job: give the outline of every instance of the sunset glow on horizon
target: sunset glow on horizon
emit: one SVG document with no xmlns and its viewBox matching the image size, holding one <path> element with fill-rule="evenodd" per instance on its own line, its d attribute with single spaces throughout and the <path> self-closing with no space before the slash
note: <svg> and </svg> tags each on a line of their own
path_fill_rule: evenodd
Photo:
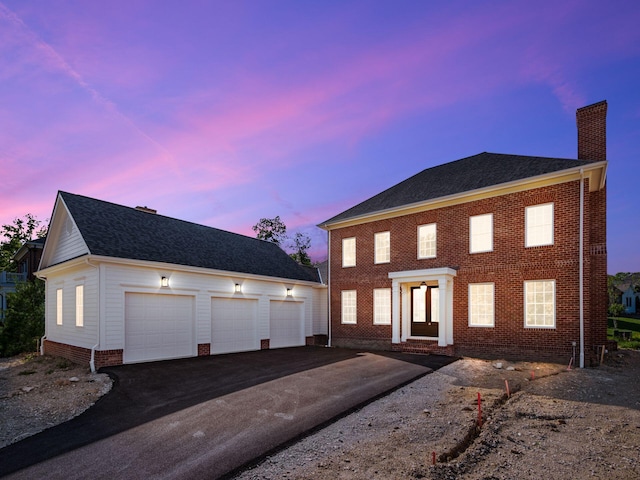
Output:
<svg viewBox="0 0 640 480">
<path fill-rule="evenodd" d="M 562 158 L 577 158 L 576 108 L 608 100 L 608 160 L 607 187 L 609 273 L 640 271 L 639 163 L 640 115 L 640 4 L 631 0 L 446 2 L 336 1 L 316 2 L 278 1 L 197 2 L 0 0 L 0 226 L 29 213 L 44 221 L 50 217 L 58 189 L 132 207 L 146 205 L 164 215 L 248 235 L 260 218 L 280 216 L 292 235 L 299 231 L 311 236 L 313 260 L 326 258 L 326 234 L 315 225 L 424 169 L 485 151 Z"/>
</svg>

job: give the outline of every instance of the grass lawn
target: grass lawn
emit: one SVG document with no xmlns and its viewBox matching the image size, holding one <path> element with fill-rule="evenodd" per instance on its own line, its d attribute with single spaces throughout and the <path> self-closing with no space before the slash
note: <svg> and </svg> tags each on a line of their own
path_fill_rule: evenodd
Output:
<svg viewBox="0 0 640 480">
<path fill-rule="evenodd" d="M 608 339 L 618 341 L 618 348 L 631 349 L 640 349 L 640 320 L 631 318 L 621 317 L 615 318 L 618 326 L 617 330 L 629 331 L 631 337 L 629 340 L 623 339 L 614 335 L 614 331 L 613 324 L 614 318 L 610 317 L 609 320 L 609 327 L 607 330 Z"/>
</svg>

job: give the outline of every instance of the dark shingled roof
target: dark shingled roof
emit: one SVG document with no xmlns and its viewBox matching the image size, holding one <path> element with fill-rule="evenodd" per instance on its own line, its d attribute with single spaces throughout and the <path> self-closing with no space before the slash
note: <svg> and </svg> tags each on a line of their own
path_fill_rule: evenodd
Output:
<svg viewBox="0 0 640 480">
<path fill-rule="evenodd" d="M 91 254 L 110 257 L 159 262 L 288 279 L 315 282 L 319 281 L 317 270 L 302 267 L 275 244 L 254 238 L 160 215 L 144 212 L 136 209 L 66 192 L 59 192 L 84 239 Z"/>
<path fill-rule="evenodd" d="M 483 152 L 473 156 L 426 169 L 386 190 L 322 223 L 322 226 L 356 217 L 448 196 L 480 189 L 585 165 L 592 163 L 588 161 L 501 154 Z"/>
</svg>

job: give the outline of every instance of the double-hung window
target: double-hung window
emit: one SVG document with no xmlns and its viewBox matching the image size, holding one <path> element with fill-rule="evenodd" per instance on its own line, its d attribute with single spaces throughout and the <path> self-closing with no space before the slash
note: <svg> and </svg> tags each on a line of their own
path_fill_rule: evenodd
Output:
<svg viewBox="0 0 640 480">
<path fill-rule="evenodd" d="M 342 241 L 342 267 L 352 267 L 356 265 L 356 240 L 354 236 L 349 238 L 344 238 Z"/>
<path fill-rule="evenodd" d="M 493 214 L 485 214 L 470 217 L 470 236 L 470 253 L 474 253 L 489 252 L 493 250 Z"/>
<path fill-rule="evenodd" d="M 554 244 L 554 230 L 553 226 L 554 220 L 554 203 L 526 207 L 525 212 L 525 246 L 530 247 L 548 245 Z"/>
<path fill-rule="evenodd" d="M 391 288 L 381 288 L 373 290 L 374 294 L 374 319 L 373 323 L 377 325 L 391 325 Z"/>
<path fill-rule="evenodd" d="M 386 263 L 390 262 L 390 232 L 380 232 L 375 234 L 375 264 Z"/>
<path fill-rule="evenodd" d="M 436 241 L 437 237 L 436 232 L 436 223 L 432 224 L 422 225 L 418 227 L 418 259 L 432 258 L 436 258 Z"/>
<path fill-rule="evenodd" d="M 469 284 L 469 326 L 488 327 L 493 327 L 495 322 L 494 293 L 494 283 L 480 283 L 478 284 Z"/>
<path fill-rule="evenodd" d="M 356 290 L 345 290 L 341 292 L 341 322 L 344 324 L 357 324 L 357 294 Z"/>
<path fill-rule="evenodd" d="M 63 289 L 60 288 L 56 290 L 56 324 L 58 325 L 62 325 L 63 323 Z"/>
<path fill-rule="evenodd" d="M 75 311 L 76 326 L 81 327 L 85 326 L 84 325 L 84 285 L 77 285 L 76 288 L 76 313 Z"/>
<path fill-rule="evenodd" d="M 555 280 L 538 280 L 536 281 L 528 281 L 524 282 L 525 311 L 525 327 L 542 328 L 555 328 Z"/>
</svg>

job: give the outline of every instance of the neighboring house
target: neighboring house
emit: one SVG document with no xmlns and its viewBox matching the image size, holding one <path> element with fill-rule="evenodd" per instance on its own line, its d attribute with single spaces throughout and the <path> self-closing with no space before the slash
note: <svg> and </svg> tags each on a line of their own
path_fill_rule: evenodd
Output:
<svg viewBox="0 0 640 480">
<path fill-rule="evenodd" d="M 625 309 L 625 313 L 630 314 L 635 314 L 640 313 L 640 285 L 629 284 L 626 288 L 622 293 L 621 298 L 621 302 Z"/>
<path fill-rule="evenodd" d="M 4 271 L 0 272 L 0 322 L 4 322 L 5 314 L 7 307 L 7 294 L 15 291 L 17 283 L 35 279 L 34 275 L 37 270 L 40 261 L 45 240 L 43 237 L 37 239 L 28 241 L 24 243 L 12 258 L 17 265 L 17 272 L 12 272 Z"/>
<path fill-rule="evenodd" d="M 329 233 L 330 345 L 481 356 L 560 359 L 568 362 L 576 345 L 581 366 L 606 343 L 607 301 L 606 208 L 606 101 L 577 110 L 578 140 L 578 160 L 484 153 L 425 170 L 318 225 Z"/>
<path fill-rule="evenodd" d="M 321 283 L 317 270 L 301 266 L 273 243 L 159 215 L 147 208 L 132 208 L 59 191 L 55 204 L 38 276 L 46 280 L 46 330 L 43 351 L 80 363 L 89 362 L 93 369 L 109 365 L 311 344 L 327 333 L 327 311 L 326 286 Z"/>
</svg>

